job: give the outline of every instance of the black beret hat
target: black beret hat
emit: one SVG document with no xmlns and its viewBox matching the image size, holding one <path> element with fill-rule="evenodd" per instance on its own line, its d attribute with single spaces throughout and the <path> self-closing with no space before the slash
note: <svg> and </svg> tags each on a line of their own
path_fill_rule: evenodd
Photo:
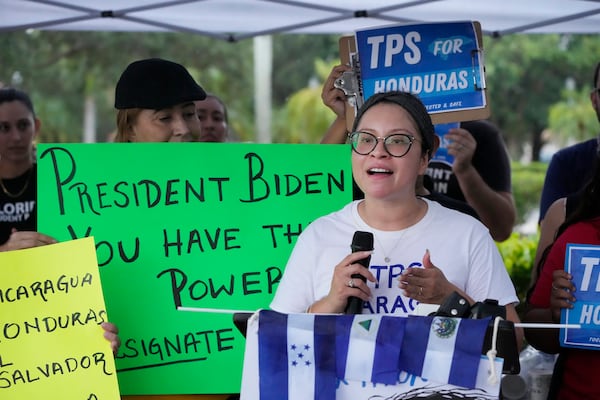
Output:
<svg viewBox="0 0 600 400">
<path fill-rule="evenodd" d="M 167 108 L 186 102 L 205 99 L 206 93 L 195 81 L 186 69 L 178 63 L 158 58 L 151 58 L 133 62 L 127 66 L 116 85 L 115 96 L 115 109 L 141 108 L 157 110 Z"/>
</svg>

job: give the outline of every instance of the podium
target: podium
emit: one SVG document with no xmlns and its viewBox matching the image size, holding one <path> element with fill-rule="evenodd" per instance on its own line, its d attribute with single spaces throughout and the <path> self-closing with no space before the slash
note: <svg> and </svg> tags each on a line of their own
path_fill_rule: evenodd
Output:
<svg viewBox="0 0 600 400">
<path fill-rule="evenodd" d="M 491 318 L 481 319 L 453 318 L 437 316 L 416 316 L 402 317 L 374 314 L 340 315 L 310 314 L 284 314 L 268 310 L 263 310 L 249 316 L 245 314 L 235 316 L 243 330 L 246 319 L 246 346 L 242 384 L 241 399 L 315 398 L 356 399 L 378 396 L 386 397 L 403 393 L 453 393 L 465 396 L 485 393 L 488 398 L 498 398 L 504 360 L 498 358 L 492 359 L 481 355 Z"/>
</svg>

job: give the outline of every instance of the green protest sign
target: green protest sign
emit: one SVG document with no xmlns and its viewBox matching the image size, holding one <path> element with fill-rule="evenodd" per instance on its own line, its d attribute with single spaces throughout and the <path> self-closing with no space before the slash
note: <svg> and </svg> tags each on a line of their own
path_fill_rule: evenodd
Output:
<svg viewBox="0 0 600 400">
<path fill-rule="evenodd" d="M 263 144 L 159 143 L 106 143 L 102 144 L 40 144 L 38 150 L 39 230 L 62 241 L 93 236 L 109 320 L 119 325 L 122 345 L 116 360 L 121 394 L 229 393 L 239 391 L 244 343 L 244 338 L 234 325 L 229 310 L 255 310 L 268 307 L 297 236 L 315 218 L 338 209 L 351 200 L 352 191 L 349 150 L 347 146 Z M 222 313 L 192 312 L 188 309 L 226 310 Z"/>
</svg>

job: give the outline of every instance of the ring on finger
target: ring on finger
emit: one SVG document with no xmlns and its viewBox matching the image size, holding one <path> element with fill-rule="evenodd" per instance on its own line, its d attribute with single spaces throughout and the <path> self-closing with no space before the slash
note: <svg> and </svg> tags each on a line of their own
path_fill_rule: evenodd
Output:
<svg viewBox="0 0 600 400">
<path fill-rule="evenodd" d="M 356 287 L 355 286 L 353 279 L 350 279 L 347 284 L 348 287 L 352 288 Z"/>
<path fill-rule="evenodd" d="M 554 285 L 554 282 L 552 285 L 552 289 L 556 290 L 560 290 L 560 288 Z"/>
<path fill-rule="evenodd" d="M 419 296 L 421 296 L 422 298 L 423 294 L 423 287 L 420 287 L 419 292 Z"/>
</svg>

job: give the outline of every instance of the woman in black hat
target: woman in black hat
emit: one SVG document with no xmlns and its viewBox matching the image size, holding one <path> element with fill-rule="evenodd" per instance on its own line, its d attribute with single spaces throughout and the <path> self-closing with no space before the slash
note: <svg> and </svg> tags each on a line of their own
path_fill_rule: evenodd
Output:
<svg viewBox="0 0 600 400">
<path fill-rule="evenodd" d="M 201 133 L 201 124 L 196 112 L 194 101 L 206 99 L 206 93 L 195 81 L 186 69 L 178 63 L 158 58 L 152 58 L 132 62 L 123 72 L 116 86 L 115 99 L 115 107 L 118 111 L 117 116 L 117 142 L 183 142 L 190 141 Z"/>
<path fill-rule="evenodd" d="M 201 135 L 201 123 L 196 110 L 195 101 L 206 99 L 206 94 L 182 65 L 171 61 L 157 58 L 151 58 L 132 62 L 123 72 L 117 84 L 115 95 L 115 107 L 118 111 L 117 116 L 117 131 L 116 142 L 190 142 Z M 189 400 L 193 399 L 212 400 L 226 400 L 230 395 L 210 395 L 188 394 L 182 395 L 122 396 L 124 400 L 128 399 L 143 400 L 147 399 L 158 400 Z"/>
</svg>

